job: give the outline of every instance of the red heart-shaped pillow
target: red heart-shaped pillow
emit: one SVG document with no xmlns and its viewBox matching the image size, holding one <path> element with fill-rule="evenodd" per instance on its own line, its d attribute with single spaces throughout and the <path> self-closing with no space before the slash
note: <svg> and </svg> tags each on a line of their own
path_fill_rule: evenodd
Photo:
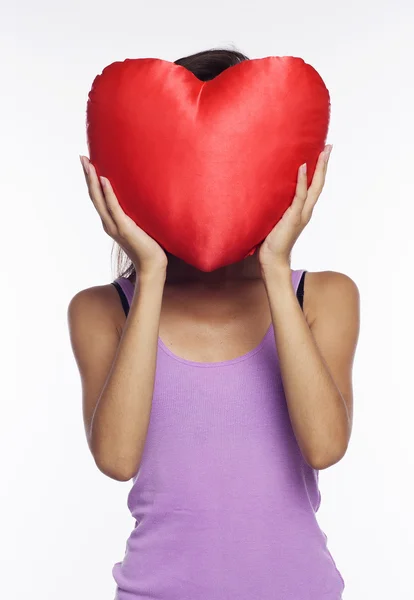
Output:
<svg viewBox="0 0 414 600">
<path fill-rule="evenodd" d="M 293 201 L 299 165 L 307 162 L 309 184 L 313 175 L 319 153 L 324 149 L 329 124 L 330 110 L 329 93 L 320 75 L 299 57 L 268 57 L 244 61 L 225 70 L 212 80 L 203 83 L 183 66 L 155 58 L 128 59 L 110 64 L 95 79 L 88 97 L 87 112 L 87 134 L 90 158 L 98 173 L 109 179 L 124 211 L 166 250 L 203 271 L 210 271 L 238 261 L 253 253 Z"/>
</svg>

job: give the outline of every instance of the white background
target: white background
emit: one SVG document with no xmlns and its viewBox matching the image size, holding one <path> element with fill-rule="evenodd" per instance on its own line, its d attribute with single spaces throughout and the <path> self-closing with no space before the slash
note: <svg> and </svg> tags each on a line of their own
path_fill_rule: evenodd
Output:
<svg viewBox="0 0 414 600">
<path fill-rule="evenodd" d="M 413 90 L 413 5 L 409 0 L 281 2 L 258 0 L 251 4 L 233 0 L 141 2 L 135 1 L 1 2 L 2 83 L 1 108 L 1 349 L 1 534 L 1 597 L 10 600 L 113 600 L 115 586 L 111 573 L 112 565 L 123 558 L 126 540 L 134 524 L 125 502 L 130 483 L 118 483 L 99 473 L 87 448 L 82 425 L 80 380 L 70 347 L 66 318 L 67 305 L 77 290 L 112 281 L 111 244 L 87 195 L 78 155 L 86 153 L 85 108 L 91 81 L 109 62 L 148 55 L 171 60 L 212 46 L 235 46 L 253 58 L 271 55 L 299 55 L 319 71 L 331 92 L 332 116 L 328 141 L 334 144 L 326 186 L 310 224 L 296 244 L 291 268 L 341 271 L 355 279 L 361 294 L 361 330 L 354 371 L 355 414 L 352 440 L 346 456 L 339 464 L 320 473 L 322 504 L 318 516 L 334 558 L 346 582 L 344 600 L 406 600 L 413 597 L 412 562 L 414 556 L 413 489 L 413 374 L 412 259 L 414 95 Z"/>
</svg>

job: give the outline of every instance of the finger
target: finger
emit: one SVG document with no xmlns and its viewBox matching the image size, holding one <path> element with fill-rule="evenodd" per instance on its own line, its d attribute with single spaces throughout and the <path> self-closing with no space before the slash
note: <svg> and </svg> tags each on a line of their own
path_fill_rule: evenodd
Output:
<svg viewBox="0 0 414 600">
<path fill-rule="evenodd" d="M 86 182 L 88 185 L 88 161 L 87 157 L 80 155 L 79 154 L 81 164 L 82 166 Z"/>
<path fill-rule="evenodd" d="M 90 168 L 91 164 L 89 160 L 86 156 L 81 156 L 80 154 L 80 159 L 82 166 L 86 182 L 88 187 L 88 191 L 90 192 Z"/>
<path fill-rule="evenodd" d="M 307 186 L 307 172 L 306 163 L 305 163 L 299 167 L 298 172 L 296 188 L 295 195 L 291 207 L 294 211 L 295 210 L 301 211 L 306 200 L 308 191 Z"/>
<path fill-rule="evenodd" d="M 100 177 L 102 188 L 108 211 L 115 222 L 119 225 L 126 216 L 125 213 L 121 207 L 111 185 L 110 181 L 104 177 Z"/>
<path fill-rule="evenodd" d="M 96 209 L 102 220 L 104 226 L 111 236 L 117 231 L 117 226 L 108 209 L 105 197 L 95 169 L 91 162 L 89 165 L 89 191 L 91 199 Z"/>
<path fill-rule="evenodd" d="M 93 200 L 91 195 L 90 184 L 90 163 L 87 157 L 84 156 L 80 156 L 80 158 L 82 166 L 86 184 L 88 188 L 88 192 L 91 199 Z"/>
<path fill-rule="evenodd" d="M 308 196 L 310 197 L 311 201 L 316 202 L 323 189 L 325 182 L 326 175 L 328 162 L 332 145 L 327 145 L 324 150 L 319 155 L 316 167 L 312 181 L 311 185 L 308 191 Z"/>
</svg>

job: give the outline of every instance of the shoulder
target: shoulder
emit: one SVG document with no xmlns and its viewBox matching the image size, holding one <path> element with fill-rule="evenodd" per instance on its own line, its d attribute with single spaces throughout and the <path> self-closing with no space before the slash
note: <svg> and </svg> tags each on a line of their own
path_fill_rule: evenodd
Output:
<svg viewBox="0 0 414 600">
<path fill-rule="evenodd" d="M 347 315 L 351 318 L 357 318 L 359 314 L 359 310 L 360 296 L 358 287 L 355 281 L 350 277 L 342 272 L 332 271 L 319 271 L 315 272 L 307 272 L 305 277 L 304 292 L 307 309 L 308 319 L 312 324 L 320 315 L 330 313 L 340 314 L 343 316 Z"/>
<path fill-rule="evenodd" d="M 78 291 L 71 299 L 67 308 L 67 314 L 69 327 L 74 327 L 78 325 L 82 327 L 87 324 L 98 323 L 101 327 L 107 323 L 109 327 L 113 326 L 116 328 L 121 325 L 123 318 L 123 312 L 118 293 L 115 287 L 111 282 L 107 284 L 92 286 Z"/>
<path fill-rule="evenodd" d="M 353 279 L 344 273 L 335 271 L 315 271 L 317 272 L 306 271 L 306 280 L 307 286 L 316 292 L 340 293 L 351 294 L 359 294 L 357 285 Z"/>
</svg>

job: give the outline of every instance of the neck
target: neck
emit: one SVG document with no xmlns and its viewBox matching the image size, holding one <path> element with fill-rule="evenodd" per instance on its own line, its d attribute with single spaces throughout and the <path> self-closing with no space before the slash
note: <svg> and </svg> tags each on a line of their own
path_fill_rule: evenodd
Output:
<svg viewBox="0 0 414 600">
<path fill-rule="evenodd" d="M 167 268 L 166 283 L 174 284 L 175 283 L 195 283 L 208 285 L 211 284 L 224 284 L 261 278 L 260 268 L 257 259 L 255 255 L 250 256 L 243 260 L 233 264 L 216 269 L 210 272 L 204 272 L 183 261 L 172 255 L 169 255 Z"/>
<path fill-rule="evenodd" d="M 258 261 L 256 255 L 250 256 L 243 260 L 210 272 L 204 272 L 196 268 L 171 254 L 168 254 L 168 261 L 166 277 L 166 284 L 185 283 L 196 283 L 201 285 L 210 286 L 220 285 L 222 287 L 236 283 L 251 280 L 257 280 L 261 279 L 261 273 Z M 131 277 L 131 281 L 135 284 L 135 272 Z"/>
</svg>

